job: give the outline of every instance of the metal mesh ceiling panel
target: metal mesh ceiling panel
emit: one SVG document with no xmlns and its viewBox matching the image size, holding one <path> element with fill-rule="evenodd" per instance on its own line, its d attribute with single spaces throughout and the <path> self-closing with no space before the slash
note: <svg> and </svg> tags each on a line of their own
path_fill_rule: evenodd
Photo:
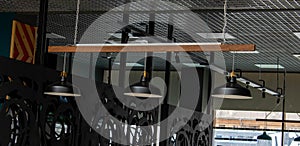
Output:
<svg viewBox="0 0 300 146">
<path fill-rule="evenodd" d="M 227 32 L 237 39 L 227 39 L 225 43 L 250 44 L 255 44 L 260 54 L 236 54 L 236 66 L 245 71 L 256 71 L 260 70 L 253 64 L 258 63 L 270 63 L 275 64 L 278 56 L 280 59 L 280 64 L 284 66 L 289 72 L 300 72 L 300 60 L 292 56 L 293 53 L 299 53 L 300 39 L 293 34 L 295 32 L 300 32 L 300 1 L 293 0 L 228 0 L 228 19 Z M 185 25 L 193 22 L 193 18 L 186 14 L 188 11 L 174 11 L 181 8 L 162 6 L 158 6 L 157 9 L 168 10 L 159 12 L 155 15 L 156 26 L 155 24 L 155 35 L 167 41 L 167 24 L 160 21 L 173 19 L 172 23 L 174 26 L 174 36 L 177 42 L 204 42 L 217 41 L 200 37 L 197 33 L 214 32 L 221 33 L 223 26 L 223 0 L 170 0 L 166 2 L 171 2 L 191 9 L 201 18 L 210 29 L 201 29 L 206 26 L 201 26 L 193 27 L 193 25 Z M 66 45 L 73 44 L 74 34 L 76 1 L 67 1 L 49 0 L 49 7 L 48 26 L 47 31 L 55 33 L 67 38 L 65 39 L 54 39 L 50 40 L 50 44 L 55 45 Z M 98 26 L 97 29 L 105 31 L 106 27 L 119 28 L 114 25 L 121 24 L 123 19 L 122 8 L 113 9 L 126 3 L 129 1 L 121 0 L 81 0 L 78 41 L 89 26 L 107 11 L 114 9 L 115 13 L 107 17 L 107 22 Z M 13 0 L 2 0 L 0 3 L 0 12 L 38 12 L 39 8 L 39 0 L 25 0 L 21 1 Z M 129 21 L 142 21 L 147 22 L 149 19 L 149 11 L 144 9 L 151 8 L 145 3 L 131 4 L 130 10 L 135 11 L 135 13 L 130 13 Z M 95 31 L 86 42 L 101 41 L 105 40 L 96 40 L 101 36 L 109 37 L 109 32 L 98 34 Z M 231 68 L 232 60 L 232 53 L 224 53 L 226 61 L 227 68 Z M 140 23 L 130 24 L 140 30 L 145 30 L 145 26 Z M 193 34 L 187 34 L 184 29 L 190 30 Z M 203 57 L 202 52 L 197 55 Z"/>
<path fill-rule="evenodd" d="M 229 0 L 228 3 L 230 9 L 295 9 L 300 7 L 300 2 L 296 0 Z M 39 8 L 39 0 L 0 0 L 0 12 L 38 12 Z M 125 4 L 129 2 L 135 2 L 141 0 L 81 0 L 81 10 L 90 12 L 95 11 L 95 12 L 100 11 L 107 11 L 112 9 L 118 6 Z M 219 9 L 223 8 L 224 0 L 167 0 L 163 0 L 165 1 L 174 3 L 179 5 L 187 7 L 194 10 L 201 9 Z M 72 1 L 66 0 L 49 0 L 49 11 L 56 12 L 74 11 L 76 7 L 76 0 Z"/>
</svg>

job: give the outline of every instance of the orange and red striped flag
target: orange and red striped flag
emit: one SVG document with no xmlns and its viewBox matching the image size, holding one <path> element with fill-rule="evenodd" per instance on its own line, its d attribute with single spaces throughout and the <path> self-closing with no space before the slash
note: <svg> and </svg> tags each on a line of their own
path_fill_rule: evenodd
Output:
<svg viewBox="0 0 300 146">
<path fill-rule="evenodd" d="M 34 27 L 27 24 L 24 24 L 14 20 L 13 23 L 12 32 L 11 43 L 10 54 L 10 58 L 11 58 L 29 63 L 35 64 L 34 63 L 35 53 L 36 47 L 37 27 Z"/>
</svg>

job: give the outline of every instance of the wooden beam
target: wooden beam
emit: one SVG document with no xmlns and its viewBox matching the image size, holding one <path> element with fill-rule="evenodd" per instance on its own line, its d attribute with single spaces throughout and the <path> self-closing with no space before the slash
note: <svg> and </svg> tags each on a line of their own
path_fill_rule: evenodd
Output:
<svg viewBox="0 0 300 146">
<path fill-rule="evenodd" d="M 108 44 L 102 45 L 80 46 L 49 46 L 47 51 L 51 53 L 56 52 L 200 52 L 221 51 L 225 51 L 223 52 L 232 51 L 254 51 L 255 49 L 255 45 L 253 44 L 220 44 L 222 45 L 216 44 L 186 44 L 180 43 L 182 44 L 133 44 L 135 45 L 124 44 L 112 45 Z"/>
</svg>

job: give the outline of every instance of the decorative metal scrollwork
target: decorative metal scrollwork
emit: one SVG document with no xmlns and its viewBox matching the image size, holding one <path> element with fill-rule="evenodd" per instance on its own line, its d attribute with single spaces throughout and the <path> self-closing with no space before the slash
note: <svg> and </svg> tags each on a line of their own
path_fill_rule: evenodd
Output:
<svg viewBox="0 0 300 146">
<path fill-rule="evenodd" d="M 184 126 L 180 127 L 179 131 L 174 133 L 173 131 L 169 132 L 170 134 L 173 133 L 168 141 L 168 145 L 173 146 L 181 145 L 188 146 L 208 146 L 212 143 L 211 142 L 210 136 L 212 131 L 212 127 L 210 121 L 212 121 L 210 115 L 208 115 L 195 111 L 193 115 L 190 119 L 179 119 L 179 118 L 173 121 L 171 126 L 176 125 L 179 123 L 186 123 Z M 173 108 L 175 107 L 170 107 Z"/>
<path fill-rule="evenodd" d="M 32 80 L 27 78 L 22 77 L 18 78 L 14 76 L 2 75 L 1 80 L 2 81 L 1 86 L 1 100 L 0 117 L 1 121 L 0 124 L 3 131 L 0 135 L 1 135 L 1 142 L 0 140 L 1 145 L 38 145 L 39 141 L 38 128 L 36 121 L 36 113 L 35 102 L 34 98 L 36 95 L 32 89 L 36 87 Z M 34 136 L 37 139 L 33 139 Z"/>
<path fill-rule="evenodd" d="M 120 139 L 126 140 L 132 145 L 142 145 L 146 142 L 155 145 L 158 139 L 157 131 L 159 127 L 151 126 L 159 122 L 159 106 L 149 111 L 138 111 L 121 103 L 126 102 L 134 106 L 135 103 L 129 98 L 121 102 L 116 96 L 113 90 L 113 86 L 97 82 L 100 96 L 99 103 L 94 104 L 95 111 L 93 119 L 93 124 L 92 128 L 82 117 L 78 109 L 74 98 L 47 96 L 43 96 L 43 89 L 46 84 L 57 80 L 58 72 L 40 66 L 19 62 L 5 58 L 0 57 L 0 142 L 0 146 L 70 146 L 109 146 L 107 145 L 121 146 L 121 144 L 116 143 L 109 138 L 99 134 L 95 131 L 100 130 L 105 133 L 109 133 L 111 137 L 116 137 Z M 169 132 L 174 133 L 168 141 L 168 145 L 180 145 L 189 146 L 209 145 L 211 130 L 209 124 L 203 118 L 203 114 L 196 112 L 191 119 L 178 119 L 173 122 L 175 124 L 183 121 L 187 123 L 179 132 Z M 99 107 L 101 106 L 100 101 L 113 117 L 124 124 L 116 126 L 115 121 L 105 116 L 98 116 L 97 112 L 101 112 Z M 138 126 L 148 126 L 149 124 L 151 128 L 142 128 Z M 140 105 L 144 107 L 149 105 Z"/>
</svg>

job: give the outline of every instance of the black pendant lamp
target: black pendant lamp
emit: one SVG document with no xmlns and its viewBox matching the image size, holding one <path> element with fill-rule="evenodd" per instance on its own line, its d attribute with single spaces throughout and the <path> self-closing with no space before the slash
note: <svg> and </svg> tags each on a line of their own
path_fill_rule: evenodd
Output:
<svg viewBox="0 0 300 146">
<path fill-rule="evenodd" d="M 263 134 L 262 134 L 258 136 L 257 135 L 257 140 L 272 140 L 272 138 L 268 135 L 267 134 L 264 130 Z"/>
<path fill-rule="evenodd" d="M 236 76 L 234 72 L 235 58 L 235 53 L 233 53 L 232 67 L 232 71 L 229 76 L 225 77 L 227 78 L 227 82 L 226 84 L 221 86 L 214 89 L 213 94 L 212 96 L 215 97 L 219 98 L 232 99 L 252 99 L 251 93 L 248 88 L 243 87 L 237 83 Z"/>
<path fill-rule="evenodd" d="M 59 96 L 73 96 L 71 97 L 81 96 L 79 88 L 66 81 L 67 76 L 66 69 L 66 58 L 67 53 L 65 51 L 64 55 L 63 66 L 63 70 L 60 75 L 60 81 L 49 85 L 46 89 L 44 93 L 44 94 L 48 95 Z M 75 24 L 74 39 L 74 46 L 76 46 L 78 26 L 79 16 L 80 4 L 80 0 L 77 0 L 76 18 Z"/>
<path fill-rule="evenodd" d="M 140 82 L 134 84 L 129 87 L 130 88 L 125 89 L 125 91 L 124 95 L 137 97 L 142 98 L 162 98 L 162 96 L 160 94 L 160 90 L 154 86 L 151 86 L 149 82 L 150 80 L 147 73 L 146 69 L 147 63 L 147 57 L 145 54 L 144 67 L 144 71 L 142 76 L 140 80 Z"/>
<path fill-rule="evenodd" d="M 299 136 L 295 138 L 294 141 L 296 142 L 300 142 L 300 136 Z"/>
<path fill-rule="evenodd" d="M 64 59 L 63 70 L 60 75 L 60 81 L 49 85 L 48 86 L 45 91 L 44 94 L 48 95 L 59 96 L 74 96 L 72 97 L 80 96 L 80 93 L 78 88 L 74 86 L 70 83 L 66 81 L 67 75 L 66 70 L 65 72 L 66 64 L 66 52 L 64 55 Z"/>
<path fill-rule="evenodd" d="M 250 91 L 246 88 L 245 88 L 238 84 L 236 80 L 236 76 L 234 72 L 235 58 L 235 53 L 233 53 L 232 68 L 232 72 L 231 72 L 229 77 L 227 77 L 227 82 L 225 85 L 215 88 L 212 95 L 214 97 L 220 98 L 235 99 L 252 99 Z M 225 34 L 227 23 L 227 0 L 225 0 L 224 5 L 224 24 L 222 33 L 223 35 L 223 43 L 226 43 L 226 32 Z"/>
<path fill-rule="evenodd" d="M 243 87 L 237 83 L 236 78 L 236 76 L 234 72 L 231 72 L 229 77 L 227 77 L 227 82 L 226 84 L 221 86 L 214 89 L 213 94 L 212 96 L 215 97 L 219 98 L 234 99 L 252 99 L 251 93 L 248 88 Z"/>
</svg>

